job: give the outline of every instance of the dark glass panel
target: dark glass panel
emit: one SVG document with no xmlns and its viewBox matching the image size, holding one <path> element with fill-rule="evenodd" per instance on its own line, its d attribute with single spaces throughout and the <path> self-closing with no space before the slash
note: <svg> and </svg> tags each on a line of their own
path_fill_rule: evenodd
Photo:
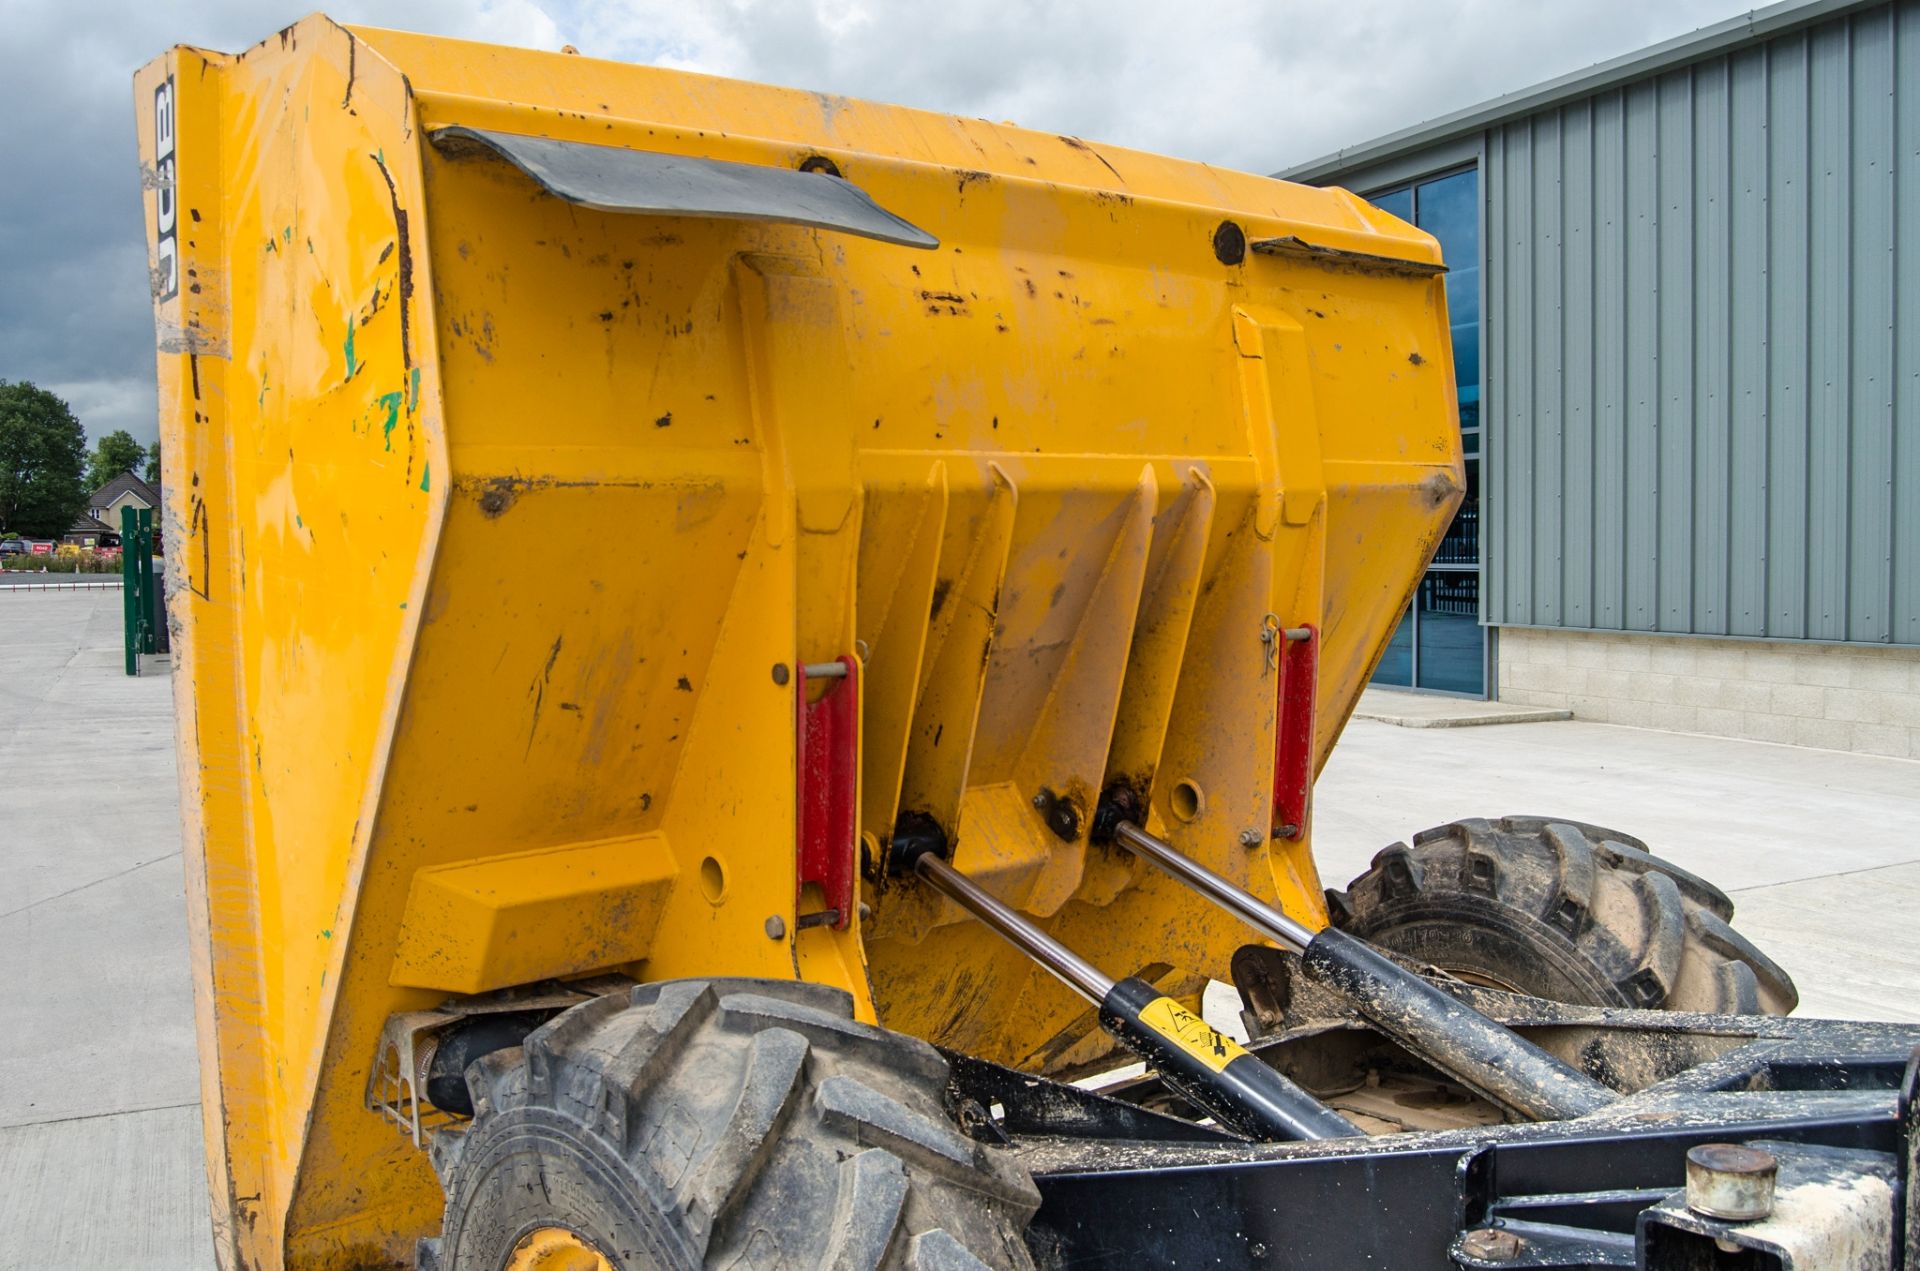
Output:
<svg viewBox="0 0 1920 1271">
<path fill-rule="evenodd" d="M 1448 257 L 1449 267 L 1445 285 L 1450 322 L 1456 326 L 1478 323 L 1480 317 L 1479 268 L 1475 260 Z"/>
<path fill-rule="evenodd" d="M 1372 678 L 1372 682 L 1389 686 L 1412 687 L 1412 619 L 1409 611 L 1403 614 Z"/>
<path fill-rule="evenodd" d="M 1478 431 L 1480 424 L 1480 394 L 1477 384 L 1463 387 L 1459 392 L 1459 411 L 1460 425 L 1464 434 L 1471 434 Z M 1477 453 L 1477 438 L 1470 438 L 1470 453 Z"/>
<path fill-rule="evenodd" d="M 1470 457 L 1465 461 L 1466 492 L 1454 519 L 1443 538 L 1434 558 L 1435 564 L 1477 566 L 1479 561 L 1479 459 Z"/>
<path fill-rule="evenodd" d="M 1413 194 L 1412 186 L 1372 195 L 1369 201 L 1390 214 L 1410 222 L 1414 219 Z"/>
<path fill-rule="evenodd" d="M 1478 323 L 1457 325 L 1452 328 L 1453 353 L 1456 385 L 1463 390 L 1470 385 L 1477 391 L 1480 380 L 1480 327 Z"/>
<path fill-rule="evenodd" d="M 1479 574 L 1474 571 L 1431 571 L 1423 579 L 1416 602 L 1419 607 L 1418 635 L 1421 688 L 1478 695 L 1484 693 L 1484 634 L 1477 617 Z"/>
<path fill-rule="evenodd" d="M 1480 398 L 1481 346 L 1479 175 L 1475 168 L 1372 196 L 1376 205 L 1434 234 L 1449 265 L 1446 287 L 1468 489 L 1460 510 L 1436 554 L 1435 567 L 1423 579 L 1412 607 L 1401 619 L 1373 679 L 1379 684 L 1485 696 L 1485 633 L 1478 620 Z M 1414 662 L 1418 661 L 1418 683 L 1413 682 Z"/>
<path fill-rule="evenodd" d="M 1477 266 L 1479 258 L 1478 173 L 1474 168 L 1419 184 L 1414 222 L 1440 241 L 1444 259 L 1461 267 Z"/>
</svg>

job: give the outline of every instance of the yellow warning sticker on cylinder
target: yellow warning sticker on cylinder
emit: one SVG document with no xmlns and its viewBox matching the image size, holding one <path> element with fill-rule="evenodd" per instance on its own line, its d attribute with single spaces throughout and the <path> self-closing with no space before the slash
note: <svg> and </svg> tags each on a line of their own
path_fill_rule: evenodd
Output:
<svg viewBox="0 0 1920 1271">
<path fill-rule="evenodd" d="M 1161 996 L 1148 1004 L 1140 1011 L 1140 1020 L 1144 1025 L 1195 1057 L 1216 1072 L 1222 1071 L 1233 1060 L 1247 1053 L 1240 1045 L 1208 1024 L 1202 1017 L 1188 1010 L 1170 997 Z"/>
</svg>

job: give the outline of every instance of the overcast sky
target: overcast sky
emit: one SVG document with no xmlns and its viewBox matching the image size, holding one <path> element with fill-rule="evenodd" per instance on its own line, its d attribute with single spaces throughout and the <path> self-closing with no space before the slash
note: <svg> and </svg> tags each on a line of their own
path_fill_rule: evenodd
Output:
<svg viewBox="0 0 1920 1271">
<path fill-rule="evenodd" d="M 571 43 L 586 55 L 662 64 L 994 119 L 1257 171 L 1272 171 L 1747 11 L 1737 0 L 1252 0 L 1233 5 L 1173 0 L 943 0 L 935 3 L 697 0 L 342 0 L 329 9 L 336 19 L 550 49 Z M 130 84 L 132 70 L 175 42 L 237 51 L 302 15 L 306 4 L 233 0 L 0 0 L 0 380 L 31 380 L 67 397 L 93 437 L 123 427 L 145 443 L 155 435 L 153 332 L 146 287 Z"/>
</svg>

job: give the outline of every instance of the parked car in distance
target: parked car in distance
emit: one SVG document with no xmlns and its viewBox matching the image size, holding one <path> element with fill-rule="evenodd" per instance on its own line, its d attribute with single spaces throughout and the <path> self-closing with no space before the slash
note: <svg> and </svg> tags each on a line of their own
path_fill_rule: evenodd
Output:
<svg viewBox="0 0 1920 1271">
<path fill-rule="evenodd" d="M 24 540 L 17 538 L 0 539 L 0 556 L 13 555 L 26 555 L 29 551 L 29 546 Z"/>
</svg>

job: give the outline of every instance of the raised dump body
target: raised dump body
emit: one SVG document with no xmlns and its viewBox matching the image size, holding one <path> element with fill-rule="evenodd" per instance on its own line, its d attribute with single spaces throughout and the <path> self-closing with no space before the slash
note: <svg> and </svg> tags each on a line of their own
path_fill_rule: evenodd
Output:
<svg viewBox="0 0 1920 1271">
<path fill-rule="evenodd" d="M 1094 961 L 1189 1000 L 1249 935 L 1092 830 L 1103 790 L 1143 801 L 1147 828 L 1312 929 L 1326 923 L 1305 796 L 1461 496 L 1461 458 L 1439 255 L 1432 239 L 1353 197 L 987 122 L 623 64 L 339 26 L 313 17 L 236 56 L 179 47 L 136 76 L 158 328 L 170 600 L 209 1158 L 223 1257 L 250 1267 L 387 1265 L 438 1227 L 442 1197 L 426 1158 L 368 1103 L 378 1040 L 387 1018 L 463 996 L 594 973 L 802 978 L 847 989 L 860 1018 L 1037 1073 L 1085 1070 L 1111 1047 L 1084 1003 L 946 898 L 886 872 L 895 834 L 938 842 L 967 877 Z"/>
</svg>

